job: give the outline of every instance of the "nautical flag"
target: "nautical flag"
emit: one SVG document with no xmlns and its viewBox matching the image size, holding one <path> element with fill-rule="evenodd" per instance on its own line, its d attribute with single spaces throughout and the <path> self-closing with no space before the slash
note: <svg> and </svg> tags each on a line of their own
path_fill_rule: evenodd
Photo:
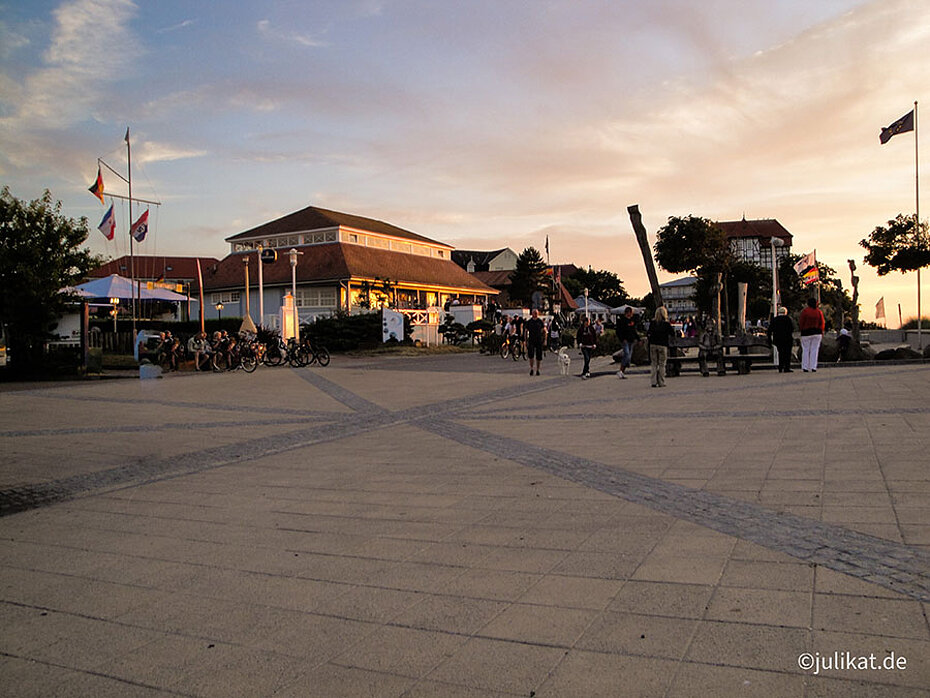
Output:
<svg viewBox="0 0 930 698">
<path fill-rule="evenodd" d="M 148 230 L 148 217 L 149 211 L 147 208 L 146 210 L 133 225 L 131 229 L 131 234 L 136 241 L 141 243 L 144 239 Z"/>
<path fill-rule="evenodd" d="M 113 206 L 111 203 L 111 206 L 106 213 L 98 227 L 98 230 L 103 233 L 108 240 L 113 240 L 115 232 L 116 223 L 113 213 Z"/>
<path fill-rule="evenodd" d="M 894 136 L 901 133 L 909 132 L 914 130 L 914 110 L 911 111 L 886 128 L 881 128 L 880 139 L 880 143 L 885 144 Z"/>
<path fill-rule="evenodd" d="M 803 276 L 807 271 L 813 267 L 816 267 L 816 250 L 812 251 L 812 252 L 802 256 L 800 260 L 793 266 L 794 270 L 798 276 Z"/>
<path fill-rule="evenodd" d="M 90 192 L 99 199 L 102 204 L 105 204 L 104 197 L 104 185 L 100 167 L 98 164 L 98 174 L 95 182 L 89 189 Z"/>
<path fill-rule="evenodd" d="M 884 319 L 885 317 L 884 299 L 881 297 L 876 305 L 875 315 L 876 319 Z"/>
</svg>

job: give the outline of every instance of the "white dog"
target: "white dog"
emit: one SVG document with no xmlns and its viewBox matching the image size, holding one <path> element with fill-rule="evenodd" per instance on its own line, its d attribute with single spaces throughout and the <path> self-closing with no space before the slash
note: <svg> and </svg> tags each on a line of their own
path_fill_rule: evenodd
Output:
<svg viewBox="0 0 930 698">
<path fill-rule="evenodd" d="M 560 375 L 566 376 L 569 375 L 569 370 L 571 359 L 564 347 L 560 349 L 558 356 L 558 360 L 560 368 Z"/>
</svg>

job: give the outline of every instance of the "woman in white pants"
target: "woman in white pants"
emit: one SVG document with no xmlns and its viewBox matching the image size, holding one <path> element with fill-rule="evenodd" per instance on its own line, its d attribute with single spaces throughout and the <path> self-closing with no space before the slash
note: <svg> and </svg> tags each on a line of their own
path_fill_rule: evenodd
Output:
<svg viewBox="0 0 930 698">
<path fill-rule="evenodd" d="M 799 323 L 802 358 L 801 364 L 803 372 L 816 372 L 818 362 L 819 350 L 825 326 L 825 320 L 823 314 L 818 308 L 816 298 L 808 298 L 808 307 L 800 312 Z"/>
</svg>

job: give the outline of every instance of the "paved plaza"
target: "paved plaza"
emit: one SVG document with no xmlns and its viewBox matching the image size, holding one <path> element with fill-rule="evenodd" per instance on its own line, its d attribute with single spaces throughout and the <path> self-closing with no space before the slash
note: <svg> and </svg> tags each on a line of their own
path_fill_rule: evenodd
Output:
<svg viewBox="0 0 930 698">
<path fill-rule="evenodd" d="M 254 374 L 172 374 L 160 380 L 126 379 L 0 387 L 0 694 L 7 696 L 687 696 L 927 696 L 930 682 L 930 364 L 822 367 L 816 374 L 683 375 L 654 390 L 643 368 L 621 382 L 606 358 L 593 361 L 591 380 L 562 376 L 549 356 L 539 377 L 529 377 L 525 363 L 464 354 L 416 358 L 334 358 L 329 368 L 261 368 Z"/>
</svg>

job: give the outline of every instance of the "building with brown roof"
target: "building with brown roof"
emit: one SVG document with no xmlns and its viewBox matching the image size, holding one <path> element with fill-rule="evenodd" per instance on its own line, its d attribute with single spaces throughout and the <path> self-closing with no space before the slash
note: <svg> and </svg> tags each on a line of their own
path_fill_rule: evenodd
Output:
<svg viewBox="0 0 930 698">
<path fill-rule="evenodd" d="M 789 255 L 793 237 L 776 219 L 747 220 L 744 216 L 743 220 L 733 221 L 716 222 L 715 226 L 724 232 L 729 240 L 731 249 L 738 260 L 749 262 L 770 270 L 772 261 L 771 252 L 772 248 L 771 241 L 773 237 L 782 240 L 783 246 L 775 246 L 777 260 Z"/>
<path fill-rule="evenodd" d="M 134 278 L 142 282 L 157 281 L 173 284 L 179 284 L 197 291 L 197 257 L 164 256 L 156 255 L 125 255 L 106 263 L 88 273 L 89 278 L 104 278 L 114 274 L 127 278 Z M 203 270 L 211 267 L 219 262 L 215 257 L 199 257 Z"/>
<path fill-rule="evenodd" d="M 296 281 L 296 302 L 301 323 L 340 310 L 356 312 L 388 305 L 401 309 L 415 309 L 442 305 L 456 297 L 461 303 L 483 303 L 497 292 L 451 261 L 451 246 L 381 221 L 311 206 L 227 238 L 231 248 L 231 254 L 204 273 L 204 284 L 208 294 L 206 301 L 208 311 L 218 303 L 224 304 L 224 315 L 233 312 L 230 303 L 244 316 L 246 308 L 243 294 L 246 263 L 250 274 L 249 312 L 258 321 L 258 250 L 275 250 L 276 260 L 262 265 L 265 316 L 259 323 L 274 326 L 285 297 Z M 292 248 L 298 252 L 293 281 L 289 252 Z"/>
</svg>

